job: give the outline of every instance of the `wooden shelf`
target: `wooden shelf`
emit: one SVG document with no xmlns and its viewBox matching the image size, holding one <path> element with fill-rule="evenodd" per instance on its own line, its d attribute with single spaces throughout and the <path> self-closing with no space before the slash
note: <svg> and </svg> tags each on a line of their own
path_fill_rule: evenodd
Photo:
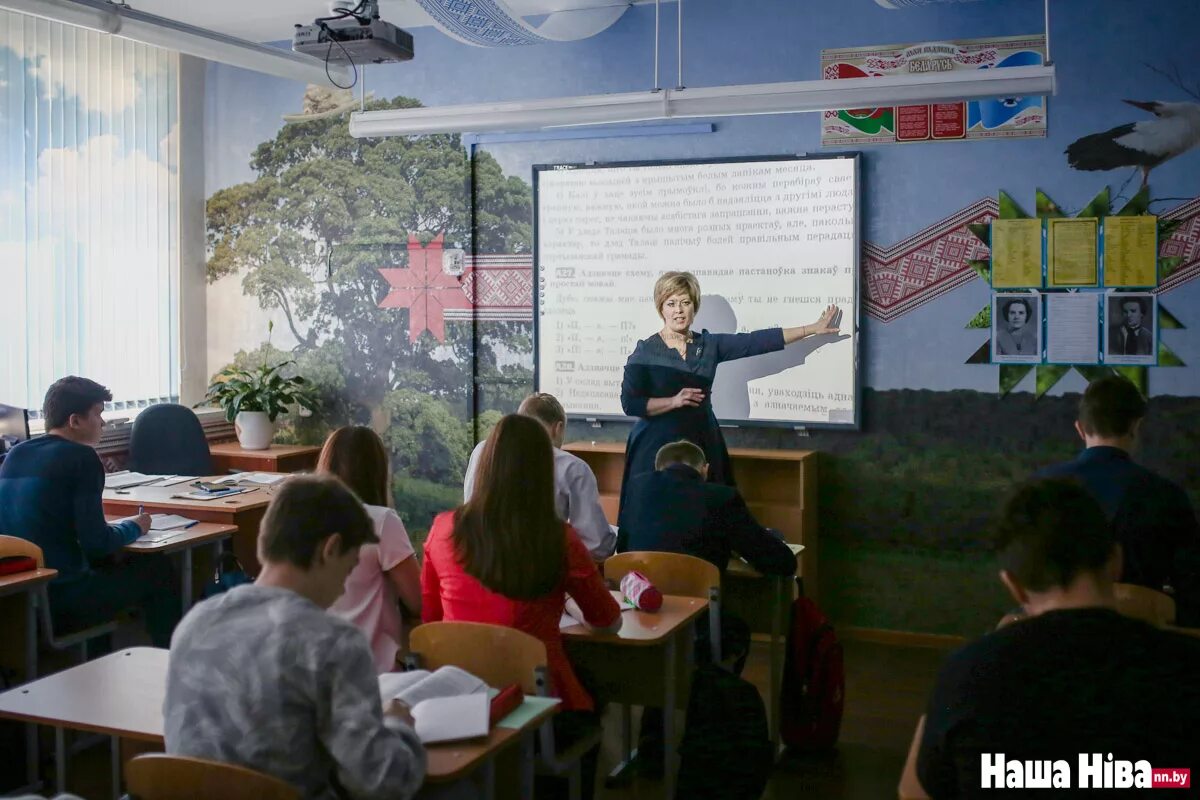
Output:
<svg viewBox="0 0 1200 800">
<path fill-rule="evenodd" d="M 734 448 L 729 451 L 737 484 L 751 511 L 762 525 L 780 530 L 787 541 L 805 546 L 800 558 L 800 575 L 804 578 L 806 594 L 815 599 L 817 595 L 817 452 L 804 450 L 793 451 Z M 625 459 L 625 444 L 620 442 L 572 442 L 563 447 L 589 464 L 596 476 L 601 504 L 610 523 L 616 524 L 619 508 L 619 498 Z"/>
</svg>

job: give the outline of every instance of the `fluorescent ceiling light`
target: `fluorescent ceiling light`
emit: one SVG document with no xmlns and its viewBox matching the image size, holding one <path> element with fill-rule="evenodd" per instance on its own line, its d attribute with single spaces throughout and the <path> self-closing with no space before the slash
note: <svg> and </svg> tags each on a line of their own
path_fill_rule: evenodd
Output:
<svg viewBox="0 0 1200 800">
<path fill-rule="evenodd" d="M 223 63 L 284 78 L 325 85 L 348 82 L 348 72 L 342 67 L 330 65 L 326 75 L 326 65 L 317 59 L 230 36 L 100 0 L 0 0 L 1 8 L 128 39 L 216 62 Z"/>
<path fill-rule="evenodd" d="M 1032 66 L 938 73 L 684 89 L 438 107 L 355 112 L 350 116 L 350 133 L 356 137 L 447 133 L 517 131 L 581 125 L 631 122 L 677 118 L 813 112 L 826 110 L 924 104 L 1003 97 L 1041 96 L 1055 94 L 1055 67 Z"/>
</svg>

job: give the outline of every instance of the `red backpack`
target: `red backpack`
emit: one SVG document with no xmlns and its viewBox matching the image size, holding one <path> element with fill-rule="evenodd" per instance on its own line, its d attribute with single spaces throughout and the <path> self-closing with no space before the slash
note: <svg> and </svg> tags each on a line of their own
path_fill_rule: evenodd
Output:
<svg viewBox="0 0 1200 800">
<path fill-rule="evenodd" d="M 783 682 L 780 699 L 782 741 L 790 748 L 800 751 L 829 751 L 836 746 L 843 714 L 845 681 L 843 650 L 828 620 L 812 600 L 802 596 L 794 600 L 785 656 Z"/>
</svg>

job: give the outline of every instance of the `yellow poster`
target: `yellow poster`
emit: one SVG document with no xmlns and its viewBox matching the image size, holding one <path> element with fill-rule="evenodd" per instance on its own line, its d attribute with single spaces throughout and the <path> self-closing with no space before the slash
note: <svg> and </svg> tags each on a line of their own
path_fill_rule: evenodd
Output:
<svg viewBox="0 0 1200 800">
<path fill-rule="evenodd" d="M 991 225 L 990 244 L 992 261 L 991 266 L 992 286 L 997 289 L 1042 287 L 1042 221 L 1038 219 L 995 219 Z"/>
<path fill-rule="evenodd" d="M 1064 218 L 1047 220 L 1048 288 L 1061 287 L 1098 286 L 1097 244 L 1098 218 Z"/>
<path fill-rule="evenodd" d="M 1137 216 L 1116 216 L 1104 218 L 1104 286 L 1109 287 L 1151 287 L 1157 285 L 1157 218 L 1152 215 Z"/>
</svg>

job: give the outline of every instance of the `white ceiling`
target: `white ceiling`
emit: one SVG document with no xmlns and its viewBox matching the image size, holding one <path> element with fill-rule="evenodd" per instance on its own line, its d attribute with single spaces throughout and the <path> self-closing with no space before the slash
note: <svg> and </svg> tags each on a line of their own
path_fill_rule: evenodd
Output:
<svg viewBox="0 0 1200 800">
<path fill-rule="evenodd" d="M 194 0 L 127 0 L 130 6 L 139 10 L 254 41 L 274 41 L 290 39 L 294 23 L 308 24 L 329 12 L 331 0 L 207 0 L 201 3 Z M 562 11 L 628 4 L 630 0 L 505 0 L 510 9 L 523 17 Z M 406 29 L 431 24 L 431 20 L 415 0 L 380 0 L 381 18 Z M 637 2 L 652 2 L 652 0 L 633 0 Z"/>
</svg>

